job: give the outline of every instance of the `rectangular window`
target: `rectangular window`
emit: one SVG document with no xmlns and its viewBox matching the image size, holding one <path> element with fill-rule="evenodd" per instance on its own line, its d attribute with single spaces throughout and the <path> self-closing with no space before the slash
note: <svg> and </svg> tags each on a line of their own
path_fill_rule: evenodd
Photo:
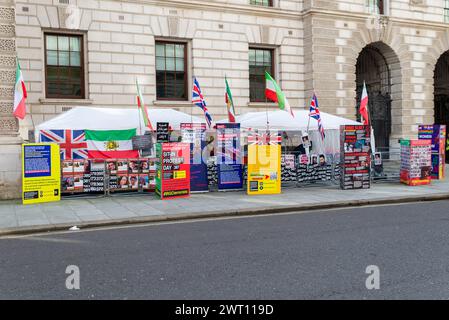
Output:
<svg viewBox="0 0 449 320">
<path fill-rule="evenodd" d="M 57 34 L 49 33 L 45 35 L 45 61 L 46 83 L 46 98 L 84 99 L 85 95 L 83 49 L 83 36 L 79 35 Z"/>
<path fill-rule="evenodd" d="M 444 15 L 444 20 L 445 22 L 449 22 L 449 0 L 445 0 Z"/>
<path fill-rule="evenodd" d="M 250 4 L 253 5 L 257 5 L 271 7 L 273 6 L 273 0 L 250 0 Z"/>
<path fill-rule="evenodd" d="M 367 0 L 367 4 L 368 10 L 370 13 L 374 13 L 382 15 L 386 14 L 385 13 L 385 7 L 384 0 Z"/>
<path fill-rule="evenodd" d="M 274 49 L 249 48 L 249 67 L 250 89 L 250 102 L 267 102 L 265 95 L 266 82 L 265 79 L 265 71 L 269 72 L 272 77 L 275 78 L 273 65 L 274 57 Z"/>
<path fill-rule="evenodd" d="M 156 41 L 156 82 L 157 100 L 188 100 L 187 87 L 187 43 L 182 43 L 168 42 Z"/>
</svg>

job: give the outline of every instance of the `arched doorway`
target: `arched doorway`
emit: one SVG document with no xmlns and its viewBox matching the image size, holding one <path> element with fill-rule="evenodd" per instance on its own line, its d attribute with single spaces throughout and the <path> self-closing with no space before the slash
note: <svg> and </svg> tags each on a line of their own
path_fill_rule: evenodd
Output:
<svg viewBox="0 0 449 320">
<path fill-rule="evenodd" d="M 438 60 L 434 72 L 434 100 L 435 124 L 441 124 L 449 126 L 449 51 L 446 51 Z M 449 152 L 446 150 L 446 162 L 449 163 Z"/>
<path fill-rule="evenodd" d="M 371 125 L 373 127 L 376 145 L 376 150 L 388 152 L 390 148 L 390 141 L 392 130 L 392 108 L 394 99 L 392 89 L 394 84 L 400 83 L 400 68 L 399 59 L 391 48 L 382 42 L 376 42 L 366 46 L 360 53 L 357 60 L 356 69 L 356 91 L 357 103 L 356 105 L 357 119 L 360 120 L 359 106 L 364 81 L 366 84 L 369 100 L 368 106 Z"/>
</svg>

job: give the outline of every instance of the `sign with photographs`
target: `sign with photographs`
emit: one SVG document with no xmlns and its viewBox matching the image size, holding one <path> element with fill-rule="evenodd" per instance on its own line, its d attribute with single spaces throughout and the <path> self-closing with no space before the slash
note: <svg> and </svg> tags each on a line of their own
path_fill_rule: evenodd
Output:
<svg viewBox="0 0 449 320">
<path fill-rule="evenodd" d="M 282 175 L 281 178 L 282 182 L 296 182 L 297 180 L 297 174 L 295 156 L 294 154 L 282 154 L 281 159 L 281 171 Z"/>
<path fill-rule="evenodd" d="M 431 178 L 437 180 L 444 179 L 445 175 L 445 171 L 446 153 L 445 149 L 446 135 L 446 125 L 420 125 L 418 129 L 418 139 L 423 140 L 431 140 L 432 148 L 432 154 L 431 158 L 432 162 L 432 171 Z"/>
<path fill-rule="evenodd" d="M 133 191 L 146 191 L 155 189 L 155 183 L 156 167 L 154 158 L 137 158 L 135 159 L 108 159 L 106 162 L 106 166 L 109 176 L 109 190 L 113 192 L 126 191 L 128 192 Z"/>
<path fill-rule="evenodd" d="M 47 202 L 59 201 L 61 192 L 60 152 L 59 145 L 55 144 L 38 143 L 34 144 L 22 144 L 22 204 L 31 204 Z"/>
<path fill-rule="evenodd" d="M 258 132 L 250 132 L 248 138 L 248 165 L 247 192 L 250 195 L 265 194 L 277 194 L 281 193 L 281 147 L 282 137 L 276 132 L 272 132 L 259 134 Z"/>
<path fill-rule="evenodd" d="M 156 154 L 159 159 L 157 163 L 156 186 L 156 194 L 158 194 L 162 200 L 184 197 L 188 197 L 190 194 L 190 144 L 184 143 L 158 143 L 156 146 Z"/>
<path fill-rule="evenodd" d="M 191 178 L 190 187 L 192 192 L 200 192 L 209 191 L 207 169 L 207 164 L 203 160 L 202 153 L 206 146 L 206 132 L 207 128 L 205 123 L 181 123 L 180 127 L 182 136 L 182 142 L 190 144 L 191 153 L 190 158 L 190 180 Z"/>
<path fill-rule="evenodd" d="M 217 170 L 218 190 L 226 190 L 243 189 L 243 180 L 240 138 L 240 124 L 234 123 L 225 123 L 221 124 L 217 124 Z"/>
<path fill-rule="evenodd" d="M 343 125 L 340 130 L 341 137 L 340 146 L 341 168 L 340 183 L 341 189 L 366 189 L 370 188 L 370 176 L 371 148 L 370 144 L 371 132 L 369 126 L 359 125 Z"/>
<path fill-rule="evenodd" d="M 412 186 L 422 185 L 426 185 L 431 183 L 432 164 L 431 159 L 431 140 L 401 140 L 401 160 L 400 179 L 402 183 Z"/>
<path fill-rule="evenodd" d="M 104 193 L 104 177 L 105 175 L 104 160 L 87 160 L 81 159 L 79 160 L 62 160 L 62 175 L 61 186 L 63 194 L 88 193 Z"/>
</svg>

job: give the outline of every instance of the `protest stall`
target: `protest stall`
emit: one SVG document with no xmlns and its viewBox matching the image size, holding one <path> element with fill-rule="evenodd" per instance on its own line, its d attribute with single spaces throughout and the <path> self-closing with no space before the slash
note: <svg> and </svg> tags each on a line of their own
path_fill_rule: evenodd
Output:
<svg viewBox="0 0 449 320">
<path fill-rule="evenodd" d="M 280 132 L 282 140 L 282 151 L 281 156 L 282 186 L 304 186 L 317 183 L 339 183 L 340 175 L 340 125 L 362 125 L 359 122 L 321 112 L 321 116 L 325 129 L 325 139 L 323 140 L 317 126 L 316 122 L 309 122 L 309 110 L 298 110 L 294 112 L 295 118 L 285 111 L 252 112 L 236 117 L 236 122 L 241 125 L 244 156 L 245 160 L 248 152 L 246 137 L 254 130 L 262 131 L 267 130 Z M 246 172 L 244 167 L 244 177 Z M 223 120 L 220 122 L 228 122 Z"/>
<path fill-rule="evenodd" d="M 61 165 L 61 192 L 62 196 L 128 194 L 154 192 L 156 185 L 156 164 L 157 160 L 154 147 L 157 138 L 165 138 L 167 143 L 172 137 L 171 133 L 176 131 L 180 132 L 182 123 L 193 122 L 201 124 L 203 119 L 171 109 L 153 109 L 149 110 L 152 127 L 160 131 L 150 132 L 141 118 L 137 109 L 94 108 L 87 107 L 77 107 L 35 127 L 35 138 L 37 142 L 54 143 L 60 145 Z"/>
</svg>

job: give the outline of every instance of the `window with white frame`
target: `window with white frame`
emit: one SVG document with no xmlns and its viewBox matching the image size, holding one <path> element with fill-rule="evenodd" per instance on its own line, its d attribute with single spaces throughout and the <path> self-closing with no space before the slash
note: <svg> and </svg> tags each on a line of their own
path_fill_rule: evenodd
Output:
<svg viewBox="0 0 449 320">
<path fill-rule="evenodd" d="M 445 0 L 444 15 L 444 20 L 447 24 L 449 21 L 449 0 Z"/>
<path fill-rule="evenodd" d="M 387 0 L 366 0 L 366 4 L 368 11 L 368 12 L 377 14 L 384 15 L 386 14 L 386 4 Z"/>
</svg>

